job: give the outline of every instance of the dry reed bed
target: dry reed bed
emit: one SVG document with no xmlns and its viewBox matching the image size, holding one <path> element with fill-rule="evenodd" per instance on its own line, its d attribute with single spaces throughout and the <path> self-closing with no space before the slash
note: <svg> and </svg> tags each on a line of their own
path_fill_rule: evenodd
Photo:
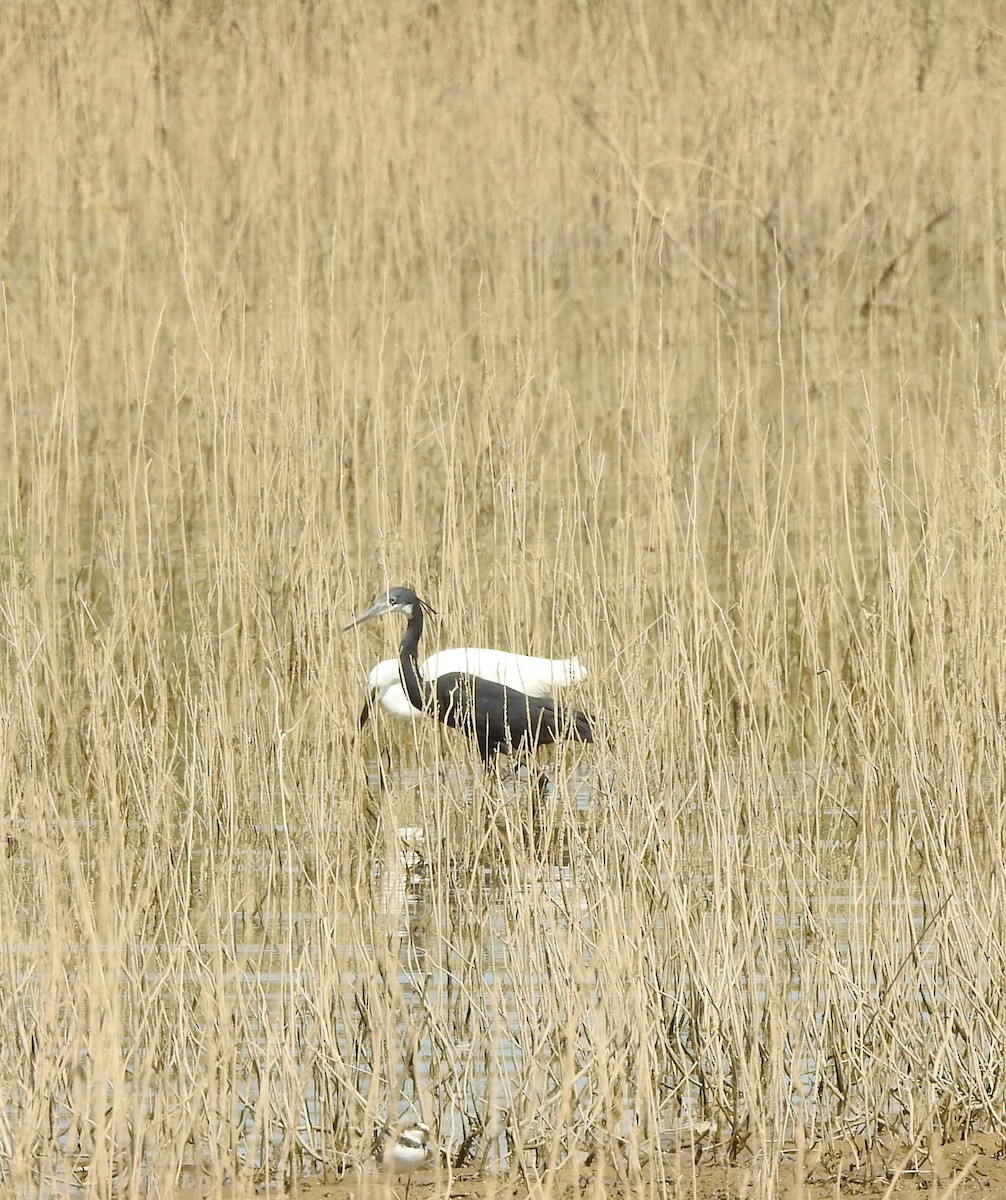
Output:
<svg viewBox="0 0 1006 1200">
<path fill-rule="evenodd" d="M 751 1164 L 754 1192 L 771 1196 L 796 1137 L 833 1171 L 846 1138 L 858 1138 L 861 1174 L 889 1161 L 893 1146 L 1003 1123 L 1003 469 L 1003 36 L 981 6 L 951 3 L 898 15 L 840 4 L 813 17 L 776 6 L 633 6 L 249 6 L 5 9 L 3 369 L 6 421 L 0 619 L 4 650 L 0 990 L 0 1171 L 8 1189 L 166 1195 L 188 1170 L 211 1191 L 233 1177 L 291 1179 L 339 1169 L 366 1151 L 373 1120 L 408 1103 L 435 1122 L 455 1155 L 547 1184 L 571 1154 L 651 1195 L 692 1186 L 687 1160 L 660 1154 L 677 1138 Z M 431 732 L 390 734 L 398 760 L 423 764 L 375 799 L 354 733 L 363 667 L 390 652 L 398 630 L 340 636 L 348 612 L 390 582 L 414 582 L 443 614 L 429 641 L 585 655 L 593 674 L 581 697 L 608 729 L 589 762 L 590 803 L 549 814 L 547 854 L 529 836 L 525 802 L 468 777 L 469 755 Z M 396 825 L 424 828 L 427 864 L 420 883 L 397 875 Z"/>
</svg>

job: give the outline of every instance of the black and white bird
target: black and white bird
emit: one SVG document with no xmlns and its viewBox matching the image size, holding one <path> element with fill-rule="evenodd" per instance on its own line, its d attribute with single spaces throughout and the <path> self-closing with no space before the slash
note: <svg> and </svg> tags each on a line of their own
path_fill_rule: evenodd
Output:
<svg viewBox="0 0 1006 1200">
<path fill-rule="evenodd" d="M 377 1143 L 376 1158 L 381 1169 L 392 1175 L 406 1176 L 406 1200 L 411 1182 L 411 1174 L 431 1158 L 430 1128 L 422 1122 L 410 1123 L 401 1122 L 386 1133 L 384 1138 Z"/>
<path fill-rule="evenodd" d="M 583 713 L 563 706 L 548 697 L 534 696 L 491 679 L 456 670 L 441 673 L 429 681 L 419 672 L 418 649 L 424 626 L 424 603 L 411 588 L 397 587 L 390 589 L 344 628 L 348 629 L 386 613 L 401 613 L 408 621 L 400 646 L 399 667 L 402 687 L 412 707 L 474 740 L 484 767 L 491 768 L 500 754 L 529 756 L 539 748 L 565 739 L 593 742 L 592 720 Z"/>
<path fill-rule="evenodd" d="M 419 675 L 430 683 L 442 674 L 458 672 L 497 682 L 505 686 L 532 696 L 552 697 L 556 691 L 581 682 L 587 678 L 587 670 L 576 657 L 554 659 L 518 654 L 506 651 L 472 647 L 459 647 L 434 652 L 419 665 Z M 402 683 L 399 659 L 386 659 L 376 664 L 368 674 L 366 700 L 359 719 L 359 729 L 364 727 L 378 705 L 392 717 L 411 721 L 422 714 L 410 703 Z"/>
</svg>

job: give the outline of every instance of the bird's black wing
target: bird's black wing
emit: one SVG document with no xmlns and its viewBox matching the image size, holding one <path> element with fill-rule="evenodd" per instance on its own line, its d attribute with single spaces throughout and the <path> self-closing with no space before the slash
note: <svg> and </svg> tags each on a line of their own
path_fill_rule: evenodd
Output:
<svg viewBox="0 0 1006 1200">
<path fill-rule="evenodd" d="M 582 741 L 592 741 L 591 722 L 583 713 L 564 709 L 549 698 L 531 696 L 496 682 L 463 673 L 449 673 L 438 678 L 435 686 L 436 718 L 476 741 L 483 762 L 488 766 L 496 755 L 530 753 L 540 746 L 549 745 L 566 735 Z"/>
</svg>

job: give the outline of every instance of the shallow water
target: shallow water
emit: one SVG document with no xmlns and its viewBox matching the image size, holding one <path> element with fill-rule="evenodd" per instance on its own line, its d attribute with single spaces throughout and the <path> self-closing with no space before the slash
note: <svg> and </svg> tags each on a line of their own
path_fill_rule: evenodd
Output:
<svg viewBox="0 0 1006 1200">
<path fill-rule="evenodd" d="M 562 1115 L 588 1134 L 601 1116 L 596 1101 L 612 1071 L 621 1082 L 603 1109 L 603 1137 L 664 1143 L 668 1130 L 710 1125 L 705 1078 L 730 1072 L 732 1049 L 715 1006 L 730 1003 L 731 976 L 750 990 L 735 1013 L 760 1037 L 789 1010 L 800 1042 L 776 1082 L 790 1093 L 791 1113 L 814 1121 L 816 1110 L 836 1107 L 820 1088 L 831 1046 L 822 1031 L 828 1022 L 845 1021 L 853 1042 L 870 1042 L 887 992 L 899 981 L 874 969 L 870 958 L 876 924 L 896 930 L 901 946 L 886 965 L 910 958 L 921 996 L 920 1022 L 937 1002 L 939 965 L 925 937 L 927 914 L 921 898 L 879 897 L 868 906 L 836 882 L 824 900 L 789 897 L 725 940 L 723 879 L 704 867 L 698 841 L 680 876 L 658 876 L 648 884 L 686 898 L 695 949 L 683 953 L 674 907 L 649 906 L 647 929 L 632 923 L 633 882 L 600 886 L 561 842 L 551 857 L 452 863 L 435 827 L 411 823 L 376 841 L 353 886 L 320 887 L 303 861 L 291 856 L 280 864 L 261 849 L 227 852 L 232 879 L 220 889 L 218 850 L 192 850 L 191 877 L 200 881 L 192 913 L 171 915 L 191 931 L 182 947 L 156 938 L 119 946 L 80 940 L 61 946 L 69 994 L 100 958 L 122 971 L 117 1051 L 119 1102 L 137 1126 L 157 1109 L 167 1079 L 183 1104 L 199 1103 L 216 1055 L 229 1064 L 218 1102 L 228 1108 L 226 1146 L 245 1166 L 270 1173 L 294 1119 L 304 1148 L 299 1169 L 308 1175 L 363 1159 L 373 1126 L 405 1115 L 426 1119 L 453 1151 L 468 1139 L 475 1163 L 506 1171 L 514 1154 L 536 1156 Z M 623 1062 L 637 1019 L 657 1022 L 681 1059 L 656 1061 L 659 1110 L 654 1111 L 648 1080 Z M 50 1099 L 48 1152 L 78 1161 L 83 1142 L 79 1099 L 71 1085 Z M 26 985 L 53 946 L 24 932 L 5 947 Z M 572 773 L 568 790 L 578 819 L 592 820 L 604 794 L 587 770 Z M 82 1069 L 95 1084 L 103 1074 L 82 1027 L 65 1014 L 68 1042 L 79 1038 Z M 815 974 L 819 945 L 844 981 L 814 1002 L 803 985 L 818 989 L 828 972 Z M 151 1020 L 162 1042 L 163 1067 L 152 1075 L 139 1069 Z M 280 826 L 253 831 L 272 844 L 304 846 L 305 831 Z M 405 771 L 395 783 L 404 800 L 425 778 Z M 132 1171 L 155 1170 L 153 1144 L 133 1159 Z M 645 982 L 618 973 L 642 963 L 653 975 Z M 504 786 L 501 804 L 521 800 L 521 782 Z M 196 1178 L 204 1154 L 194 1146 L 191 1164 Z M 208 1035 L 209 1020 L 224 1024 Z"/>
</svg>

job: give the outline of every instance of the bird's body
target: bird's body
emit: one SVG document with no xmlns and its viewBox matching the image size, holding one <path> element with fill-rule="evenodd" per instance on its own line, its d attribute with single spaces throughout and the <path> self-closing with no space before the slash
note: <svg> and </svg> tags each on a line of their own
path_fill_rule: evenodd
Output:
<svg viewBox="0 0 1006 1200">
<path fill-rule="evenodd" d="M 588 673 L 577 658 L 549 659 L 484 648 L 460 647 L 436 652 L 428 656 L 419 667 L 419 673 L 425 681 L 432 682 L 445 673 L 457 672 L 497 682 L 530 696 L 552 696 L 556 690 L 584 681 Z M 369 673 L 367 681 L 368 695 L 359 720 L 359 728 L 363 728 L 377 703 L 393 717 L 412 721 L 421 713 L 410 703 L 402 682 L 399 659 L 387 659 L 378 663 Z"/>
<path fill-rule="evenodd" d="M 552 744 L 566 736 L 586 743 L 593 740 L 591 725 L 585 714 L 562 706 L 548 697 L 533 696 L 490 680 L 459 672 L 450 672 L 436 677 L 422 710 L 442 723 L 457 730 L 475 742 L 484 765 L 488 768 L 499 754 L 512 755 L 530 754 L 539 747 Z"/>
<path fill-rule="evenodd" d="M 530 695 L 495 680 L 456 670 L 441 673 L 431 682 L 421 675 L 417 653 L 424 622 L 424 604 L 411 589 L 396 586 L 351 622 L 349 627 L 385 613 L 400 612 L 409 619 L 400 647 L 399 666 L 402 687 L 412 707 L 474 740 L 484 766 L 490 767 L 499 754 L 526 754 L 564 738 L 593 742 L 591 721 L 585 714 L 565 707 L 550 698 Z"/>
<path fill-rule="evenodd" d="M 409 1124 L 401 1124 L 390 1131 L 384 1139 L 379 1142 L 376 1155 L 380 1167 L 389 1174 L 407 1176 L 406 1198 L 411 1181 L 411 1174 L 428 1160 L 431 1154 L 429 1127 L 422 1122 Z"/>
</svg>

